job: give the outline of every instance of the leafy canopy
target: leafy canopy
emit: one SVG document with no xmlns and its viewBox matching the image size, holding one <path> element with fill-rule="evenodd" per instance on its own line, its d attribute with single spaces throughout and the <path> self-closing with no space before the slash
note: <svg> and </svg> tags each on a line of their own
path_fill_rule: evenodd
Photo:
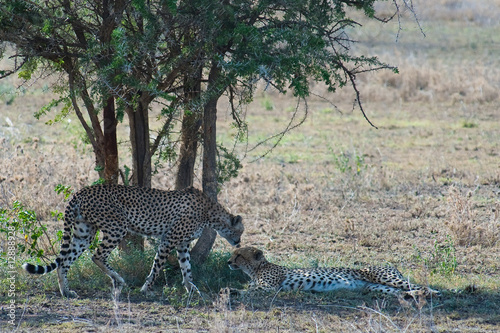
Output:
<svg viewBox="0 0 500 333">
<path fill-rule="evenodd" d="M 38 116 L 59 105 L 63 105 L 62 114 L 55 120 L 60 120 L 73 108 L 77 110 L 77 101 L 83 102 L 95 127 L 99 122 L 95 117 L 105 105 L 108 96 L 115 97 L 117 118 L 121 121 L 125 109 L 149 108 L 153 101 L 164 105 L 162 116 L 166 117 L 168 125 L 162 133 L 168 138 L 173 114 L 177 112 L 200 112 L 209 99 L 227 93 L 235 122 L 243 131 L 248 126 L 240 119 L 238 105 L 245 104 L 252 100 L 257 82 L 262 81 L 283 93 L 290 91 L 300 99 L 310 95 L 310 81 L 323 82 L 331 93 L 351 83 L 356 93 L 359 108 L 364 113 L 356 83 L 356 75 L 366 71 L 388 68 L 396 72 L 397 69 L 380 62 L 377 58 L 354 55 L 351 48 L 354 42 L 348 34 L 359 25 L 349 14 L 361 11 L 366 19 L 376 19 L 374 5 L 377 0 L 178 0 L 84 0 L 0 0 L 0 39 L 15 47 L 16 68 L 0 70 L 0 78 L 17 72 L 22 79 L 29 80 L 40 70 L 61 76 L 54 88 L 61 96 L 39 111 Z M 187 83 L 189 78 L 207 82 L 209 73 L 215 68 L 214 84 L 202 86 L 199 99 L 186 99 Z M 392 0 L 398 12 L 397 0 Z"/>
<path fill-rule="evenodd" d="M 0 39 L 16 45 L 19 75 L 28 80 L 40 65 L 49 66 L 52 71 L 78 72 L 92 90 L 95 98 L 110 94 L 132 103 L 132 98 L 126 94 L 141 92 L 170 103 L 182 88 L 181 77 L 200 68 L 208 68 L 215 61 L 222 69 L 221 84 L 224 89 L 229 86 L 252 87 L 261 78 L 282 92 L 291 90 L 295 96 L 304 97 L 309 95 L 310 80 L 324 82 L 332 92 L 354 80 L 356 74 L 374 68 L 389 67 L 372 57 L 354 56 L 350 49 L 352 41 L 347 34 L 359 24 L 347 15 L 353 9 L 363 11 L 367 18 L 375 17 L 374 0 L 355 1 L 349 0 L 288 0 L 272 1 L 240 0 L 224 1 L 202 0 L 180 1 L 153 0 L 114 1 L 18 0 L 0 0 Z"/>
</svg>

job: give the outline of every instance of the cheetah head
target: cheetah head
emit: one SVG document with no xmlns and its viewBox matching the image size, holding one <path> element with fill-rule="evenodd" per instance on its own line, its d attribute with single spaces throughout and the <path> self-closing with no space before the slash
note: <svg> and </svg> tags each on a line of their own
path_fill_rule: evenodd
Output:
<svg viewBox="0 0 500 333">
<path fill-rule="evenodd" d="M 241 240 L 241 236 L 244 230 L 244 227 L 242 221 L 242 217 L 238 215 L 237 216 L 229 215 L 228 219 L 224 221 L 221 227 L 216 229 L 219 235 L 224 238 L 233 246 L 239 247 L 240 242 Z"/>
<path fill-rule="evenodd" d="M 262 251 L 253 247 L 242 247 L 244 248 L 239 248 L 234 251 L 228 262 L 230 269 L 235 270 L 241 269 L 245 273 L 253 279 L 256 275 L 260 266 L 267 261 L 264 256 Z"/>
</svg>

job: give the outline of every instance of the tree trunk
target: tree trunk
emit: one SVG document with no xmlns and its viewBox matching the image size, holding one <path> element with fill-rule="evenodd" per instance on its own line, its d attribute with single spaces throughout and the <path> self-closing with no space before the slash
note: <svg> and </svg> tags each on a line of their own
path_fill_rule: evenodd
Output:
<svg viewBox="0 0 500 333">
<path fill-rule="evenodd" d="M 152 171 L 151 162 L 150 149 L 149 132 L 148 105 L 145 105 L 142 98 L 139 99 L 137 110 L 127 108 L 127 113 L 129 118 L 130 128 L 130 139 L 132 146 L 133 170 L 132 181 L 132 185 L 150 188 L 151 186 L 151 175 Z"/>
<path fill-rule="evenodd" d="M 177 190 L 185 188 L 193 185 L 194 169 L 197 154 L 199 135 L 199 129 L 201 125 L 202 117 L 201 112 L 194 106 L 200 103 L 193 103 L 199 100 L 201 89 L 201 68 L 194 76 L 184 78 L 185 96 L 185 100 L 191 107 L 184 113 L 183 118 L 181 132 L 181 145 L 179 155 L 179 162 L 175 187 Z"/>
<path fill-rule="evenodd" d="M 176 177 L 175 189 L 179 190 L 193 185 L 194 175 L 194 168 L 197 155 L 198 141 L 199 129 L 201 125 L 200 114 L 189 114 L 185 113 L 183 117 L 181 133 L 182 133 L 181 140 L 181 144 L 178 162 L 178 169 Z"/>
<path fill-rule="evenodd" d="M 125 109 L 129 119 L 130 129 L 130 139 L 132 147 L 133 168 L 132 185 L 137 186 L 151 188 L 151 174 L 152 172 L 150 150 L 148 114 L 148 107 L 143 98 L 139 98 L 137 110 L 135 110 L 130 107 Z M 144 239 L 141 235 L 128 233 L 119 245 L 119 250 L 129 253 L 132 248 L 136 248 L 144 251 Z"/>
<path fill-rule="evenodd" d="M 207 92 L 209 95 L 209 99 L 204 108 L 203 123 L 203 169 L 202 174 L 203 192 L 217 202 L 216 149 L 216 132 L 217 102 L 220 94 L 217 88 L 217 81 L 220 68 L 215 64 L 213 64 L 209 75 Z M 201 236 L 191 251 L 191 255 L 194 262 L 204 262 L 208 256 L 213 245 L 217 234 L 215 230 L 211 228 L 205 228 Z"/>
<path fill-rule="evenodd" d="M 104 169 L 100 177 L 104 178 L 106 183 L 117 184 L 119 171 L 117 142 L 116 131 L 117 121 L 115 111 L 114 98 L 111 94 L 106 101 L 103 112 L 103 133 Z M 104 0 L 102 8 L 102 24 L 99 33 L 99 39 L 103 45 L 108 45 L 104 48 L 100 63 L 101 66 L 105 67 L 109 65 L 111 60 L 113 51 L 110 46 L 111 35 L 117 24 L 114 16 L 120 12 L 111 12 L 110 7 L 109 0 Z M 115 10 L 123 9 L 123 5 L 119 6 L 116 3 Z M 81 34 L 82 40 L 85 38 Z"/>
<path fill-rule="evenodd" d="M 111 95 L 107 100 L 103 113 L 104 150 L 105 161 L 104 166 L 104 178 L 106 183 L 117 184 L 119 170 L 118 157 L 117 138 L 116 131 L 117 121 L 115 113 L 114 99 Z"/>
</svg>

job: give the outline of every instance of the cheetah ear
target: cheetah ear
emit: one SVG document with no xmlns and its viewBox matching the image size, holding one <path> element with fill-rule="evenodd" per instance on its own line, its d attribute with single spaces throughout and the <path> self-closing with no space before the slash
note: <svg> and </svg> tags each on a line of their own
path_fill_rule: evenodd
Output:
<svg viewBox="0 0 500 333">
<path fill-rule="evenodd" d="M 255 260 L 260 261 L 263 257 L 263 252 L 260 250 L 256 250 L 254 256 Z"/>
<path fill-rule="evenodd" d="M 238 215 L 237 216 L 233 216 L 231 219 L 231 226 L 234 226 L 241 223 L 242 219 L 242 217 Z"/>
</svg>

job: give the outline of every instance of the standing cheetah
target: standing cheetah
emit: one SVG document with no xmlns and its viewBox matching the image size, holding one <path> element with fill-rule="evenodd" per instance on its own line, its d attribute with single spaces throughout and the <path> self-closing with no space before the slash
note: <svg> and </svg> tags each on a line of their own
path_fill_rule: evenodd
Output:
<svg viewBox="0 0 500 333">
<path fill-rule="evenodd" d="M 395 295 L 420 295 L 424 296 L 439 295 L 439 291 L 409 283 L 396 268 L 388 267 L 368 267 L 360 269 L 342 268 L 291 269 L 268 262 L 261 251 L 252 247 L 243 247 L 235 250 L 228 262 L 229 267 L 234 270 L 240 269 L 250 277 L 257 288 L 283 290 L 299 290 L 320 292 L 341 289 L 361 289 Z"/>
<path fill-rule="evenodd" d="M 76 293 L 68 289 L 67 273 L 71 265 L 89 246 L 95 237 L 97 230 L 101 231 L 103 238 L 92 259 L 112 280 L 115 295 L 119 294 L 124 284 L 123 278 L 111 268 L 107 262 L 108 257 L 129 231 L 143 235 L 159 238 L 160 242 L 151 271 L 140 291 L 146 292 L 160 273 L 170 251 L 176 248 L 185 288 L 190 292 L 192 285 L 192 279 L 189 250 L 190 242 L 199 237 L 205 227 L 212 227 L 233 246 L 238 246 L 244 229 L 241 216 L 232 216 L 220 205 L 195 188 L 188 188 L 176 191 L 167 191 L 120 185 L 95 185 L 84 188 L 75 194 L 66 207 L 64 222 L 64 231 L 60 253 L 53 263 L 47 266 L 38 266 L 24 263 L 23 268 L 31 274 L 45 274 L 57 268 L 60 292 L 65 297 L 75 297 Z"/>
</svg>

